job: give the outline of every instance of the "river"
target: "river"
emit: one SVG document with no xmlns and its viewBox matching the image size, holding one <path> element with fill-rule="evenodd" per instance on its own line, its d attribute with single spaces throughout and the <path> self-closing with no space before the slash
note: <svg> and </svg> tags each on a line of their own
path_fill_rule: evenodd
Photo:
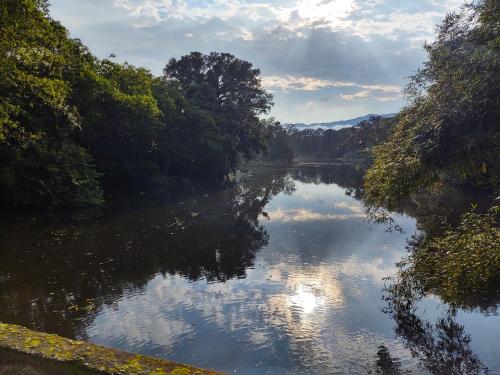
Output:
<svg viewBox="0 0 500 375">
<path fill-rule="evenodd" d="M 239 174 L 236 185 L 224 190 L 184 194 L 181 198 L 160 201 L 145 198 L 92 214 L 75 213 L 64 215 L 19 215 L 2 218 L 0 228 L 0 321 L 130 351 L 238 374 L 344 374 L 395 373 L 427 374 L 434 372 L 436 362 L 450 360 L 477 361 L 492 373 L 500 374 L 499 338 L 500 320 L 495 307 L 450 312 L 437 297 L 430 296 L 420 301 L 416 312 L 430 340 L 423 343 L 397 333 L 397 322 L 384 311 L 384 286 L 397 271 L 396 263 L 407 255 L 407 240 L 422 227 L 411 214 L 392 215 L 401 231 L 387 231 L 387 227 L 367 221 L 359 190 L 360 172 L 348 164 L 286 168 L 268 167 L 253 168 Z M 443 316 L 452 320 L 459 337 L 459 351 L 436 343 L 455 341 L 458 336 L 438 325 Z"/>
</svg>

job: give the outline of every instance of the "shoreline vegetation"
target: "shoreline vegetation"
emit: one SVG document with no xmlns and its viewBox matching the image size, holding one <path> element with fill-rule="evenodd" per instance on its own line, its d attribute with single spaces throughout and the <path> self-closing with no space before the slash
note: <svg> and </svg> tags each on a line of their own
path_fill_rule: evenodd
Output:
<svg viewBox="0 0 500 375">
<path fill-rule="evenodd" d="M 395 211 L 403 200 L 415 200 L 418 195 L 429 195 L 444 189 L 448 185 L 463 186 L 472 191 L 484 192 L 489 198 L 489 204 L 480 210 L 471 195 L 470 206 L 455 223 L 447 222 L 447 217 L 434 227 L 424 228 L 424 233 L 409 243 L 410 256 L 399 264 L 400 271 L 388 293 L 391 300 L 408 298 L 410 288 L 414 294 L 422 296 L 435 294 L 452 307 L 472 309 L 482 305 L 496 306 L 500 298 L 500 30 L 500 5 L 499 1 L 485 0 L 464 5 L 460 11 L 448 15 L 437 29 L 437 37 L 433 43 L 424 45 L 428 58 L 423 67 L 412 77 L 406 91 L 409 104 L 396 116 L 397 122 L 387 141 L 374 147 L 374 161 L 366 173 L 364 183 L 364 196 L 372 218 L 381 222 L 388 221 L 387 211 Z"/>
<path fill-rule="evenodd" d="M 166 62 L 163 76 L 154 76 L 148 69 L 124 63 L 116 63 L 114 55 L 106 59 L 98 59 L 77 39 L 70 39 L 68 30 L 50 17 L 48 0 L 6 0 L 0 4 L 0 171 L 0 205 L 9 208 L 24 206 L 41 207 L 45 209 L 64 207 L 80 207 L 102 205 L 115 192 L 144 193 L 186 188 L 193 181 L 199 184 L 223 184 L 229 174 L 235 171 L 240 160 L 264 152 L 267 133 L 274 120 L 263 120 L 273 105 L 272 96 L 261 87 L 260 70 L 228 53 L 211 53 L 207 55 L 197 52 Z"/>
<path fill-rule="evenodd" d="M 15 325 L 4 324 L 0 323 L 0 349 L 6 349 L 48 360 L 76 366 L 76 370 L 89 370 L 98 374 L 157 375 L 220 375 L 223 373 L 210 370 L 206 370 L 161 359 L 124 352 L 85 342 L 72 340 L 55 335 L 37 332 Z"/>
<path fill-rule="evenodd" d="M 282 125 L 268 116 L 272 105 L 272 96 L 261 85 L 260 70 L 228 53 L 203 54 L 196 52 L 167 62 L 162 76 L 156 77 L 147 69 L 96 57 L 79 40 L 70 38 L 67 30 L 49 15 L 49 3 L 45 0 L 7 0 L 0 3 L 0 205 L 5 208 L 40 207 L 44 209 L 100 206 L 117 191 L 138 194 L 187 189 L 192 182 L 224 185 L 244 160 L 256 159 L 290 163 L 295 157 L 318 161 L 335 160 L 356 160 L 366 168 L 361 194 L 373 221 L 390 225 L 390 212 L 398 212 L 406 200 L 416 202 L 419 196 L 439 193 L 448 185 L 461 186 L 488 194 L 489 204 L 481 212 L 471 200 L 471 209 L 451 226 L 446 219 L 432 227 L 422 227 L 424 234 L 411 243 L 409 257 L 402 264 L 387 297 L 394 306 L 409 296 L 408 286 L 420 296 L 435 294 L 453 307 L 478 308 L 477 296 L 494 304 L 500 299 L 500 86 L 500 3 L 496 0 L 477 0 L 446 16 L 437 30 L 436 41 L 425 46 L 428 58 L 424 65 L 411 79 L 406 91 L 408 103 L 394 118 L 373 118 L 354 127 L 336 131 L 298 130 Z M 122 354 L 91 345 L 33 332 L 20 327 L 0 324 L 0 345 L 40 356 L 65 360 L 80 360 L 101 371 L 99 357 L 113 353 L 104 370 L 130 374 L 216 374 L 167 362 Z"/>
</svg>

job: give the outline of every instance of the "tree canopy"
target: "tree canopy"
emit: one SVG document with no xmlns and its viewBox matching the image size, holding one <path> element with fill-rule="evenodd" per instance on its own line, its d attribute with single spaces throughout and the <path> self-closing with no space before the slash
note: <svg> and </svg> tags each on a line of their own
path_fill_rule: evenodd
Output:
<svg viewBox="0 0 500 375">
<path fill-rule="evenodd" d="M 216 134 L 221 141 L 222 151 L 221 155 L 228 170 L 234 170 L 237 164 L 239 155 L 250 156 L 263 151 L 265 144 L 265 128 L 260 120 L 260 116 L 268 113 L 272 105 L 272 96 L 262 89 L 259 77 L 260 71 L 253 68 L 251 63 L 238 59 L 229 53 L 211 53 L 205 56 L 198 52 L 194 52 L 177 60 L 172 58 L 164 69 L 166 81 L 176 84 L 188 101 L 205 112 L 213 121 L 219 125 Z"/>
<path fill-rule="evenodd" d="M 71 90 L 70 76 L 80 63 L 80 55 L 83 51 L 78 41 L 69 39 L 66 30 L 48 16 L 47 2 L 42 0 L 7 0 L 0 3 L 0 195 L 2 202 L 15 205 L 43 202 L 49 205 L 69 204 L 73 205 L 101 203 L 102 195 L 98 180 L 99 174 L 93 164 L 92 158 L 84 148 L 71 141 L 71 133 L 81 126 L 79 112 L 70 102 Z"/>
<path fill-rule="evenodd" d="M 103 203 L 104 194 L 117 189 L 132 189 L 138 191 L 166 189 L 178 178 L 200 179 L 222 182 L 227 174 L 235 170 L 241 155 L 250 156 L 265 148 L 265 125 L 260 117 L 267 113 L 272 105 L 271 96 L 261 88 L 258 69 L 254 69 L 251 64 L 229 54 L 213 53 L 206 55 L 196 52 L 168 63 L 163 77 L 155 77 L 147 69 L 96 57 L 78 40 L 69 38 L 67 30 L 49 16 L 48 2 L 44 0 L 8 0 L 0 2 L 0 147 L 0 201 L 5 205 L 80 206 Z"/>
<path fill-rule="evenodd" d="M 398 116 L 398 124 L 390 139 L 376 148 L 374 164 L 367 174 L 365 187 L 367 197 L 372 204 L 393 206 L 419 189 L 441 181 L 465 184 L 496 190 L 500 187 L 500 165 L 498 161 L 500 153 L 500 4 L 494 0 L 483 0 L 463 7 L 461 11 L 448 15 L 438 29 L 436 41 L 425 46 L 429 58 L 422 67 L 411 79 L 406 91 L 410 102 Z"/>
</svg>

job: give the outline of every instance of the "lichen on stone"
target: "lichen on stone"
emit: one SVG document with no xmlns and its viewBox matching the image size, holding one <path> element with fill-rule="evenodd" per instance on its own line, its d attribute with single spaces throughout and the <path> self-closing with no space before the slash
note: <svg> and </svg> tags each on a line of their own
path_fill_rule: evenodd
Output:
<svg viewBox="0 0 500 375">
<path fill-rule="evenodd" d="M 156 358 L 133 354 L 104 347 L 81 341 L 76 341 L 45 333 L 35 332 L 19 326 L 0 323 L 0 348 L 12 350 L 50 360 L 74 363 L 82 368 L 106 374 L 127 375 L 217 375 L 222 373 L 209 370 L 200 369 L 194 367 Z"/>
</svg>

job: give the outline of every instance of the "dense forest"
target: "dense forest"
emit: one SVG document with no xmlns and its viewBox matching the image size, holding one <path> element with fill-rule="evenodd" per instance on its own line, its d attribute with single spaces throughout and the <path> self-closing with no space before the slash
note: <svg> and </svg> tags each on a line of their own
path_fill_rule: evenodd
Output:
<svg viewBox="0 0 500 375">
<path fill-rule="evenodd" d="M 108 59 L 97 59 L 79 40 L 69 38 L 67 29 L 50 17 L 46 0 L 9 0 L 0 2 L 0 151 L 0 199 L 3 206 L 35 205 L 40 206 L 83 206 L 103 203 L 105 194 L 118 189 L 132 191 L 162 190 L 188 178 L 220 183 L 227 174 L 235 170 L 241 157 L 264 151 L 267 123 L 260 119 L 272 106 L 272 97 L 261 88 L 258 69 L 254 69 L 251 64 L 226 53 L 213 53 L 206 55 L 195 53 L 168 62 L 161 77 L 155 77 L 145 68 L 114 62 L 112 56 Z"/>
</svg>

